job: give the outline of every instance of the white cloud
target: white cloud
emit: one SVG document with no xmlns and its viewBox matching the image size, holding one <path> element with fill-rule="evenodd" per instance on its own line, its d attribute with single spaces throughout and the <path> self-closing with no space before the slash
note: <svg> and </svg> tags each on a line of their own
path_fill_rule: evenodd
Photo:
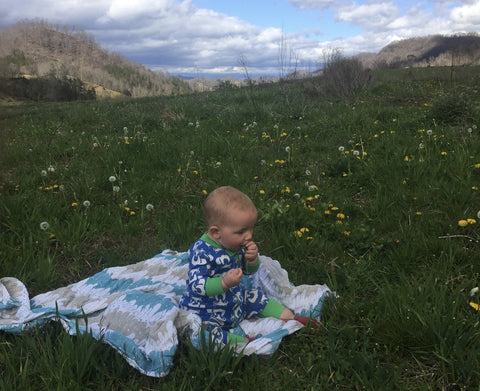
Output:
<svg viewBox="0 0 480 391">
<path fill-rule="evenodd" d="M 254 74 L 262 71 L 278 74 L 279 48 L 283 39 L 303 63 L 312 63 L 321 61 L 324 49 L 339 48 L 348 56 L 363 51 L 376 52 L 394 40 L 433 34 L 449 34 L 462 31 L 477 31 L 480 24 L 480 0 L 424 0 L 408 8 L 399 0 L 367 0 L 363 3 L 359 0 L 284 0 L 303 12 L 318 13 L 319 25 L 305 25 L 302 31 L 286 35 L 281 28 L 274 26 L 263 28 L 230 15 L 196 7 L 193 0 L 21 0 L 0 0 L 0 28 L 27 18 L 42 18 L 50 23 L 86 31 L 92 34 L 97 42 L 111 51 L 118 52 L 135 61 L 174 72 L 189 69 L 204 72 L 234 72 L 240 69 L 238 61 L 243 54 Z M 338 35 L 343 37 L 320 42 L 317 37 L 326 35 L 326 23 L 334 26 L 331 35 L 337 34 L 334 29 L 338 26 Z M 347 24 L 355 29 L 355 35 L 343 29 Z M 333 14 L 338 25 L 325 19 Z"/>
<path fill-rule="evenodd" d="M 359 6 L 354 3 L 350 3 L 350 4 L 340 7 L 336 15 L 336 20 L 362 26 L 365 30 L 369 30 L 387 25 L 393 22 L 400 13 L 399 8 L 390 3 L 379 3 L 363 4 Z"/>
<path fill-rule="evenodd" d="M 480 24 L 480 0 L 460 7 L 455 8 L 451 11 L 451 15 L 452 21 L 462 28 L 467 28 L 472 31 L 471 27 L 474 26 L 474 31 L 478 31 Z"/>
<path fill-rule="evenodd" d="M 295 6 L 301 10 L 310 10 L 321 9 L 330 8 L 334 6 L 337 2 L 336 0 L 289 0 L 289 4 L 290 3 Z"/>
</svg>

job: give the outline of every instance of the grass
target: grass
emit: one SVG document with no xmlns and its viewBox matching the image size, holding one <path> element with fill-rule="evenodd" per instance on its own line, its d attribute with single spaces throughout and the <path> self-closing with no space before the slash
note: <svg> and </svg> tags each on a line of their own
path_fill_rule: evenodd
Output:
<svg viewBox="0 0 480 391">
<path fill-rule="evenodd" d="M 236 186 L 251 196 L 260 211 L 255 236 L 262 253 L 279 260 L 295 284 L 326 283 L 341 296 L 325 305 L 323 330 L 304 329 L 286 338 L 272 358 L 233 357 L 229 351 L 196 350 L 181 339 L 173 371 L 163 379 L 148 378 L 133 370 L 115 351 L 88 335 L 71 337 L 54 323 L 22 336 L 0 334 L 0 385 L 2 389 L 115 389 L 254 389 L 383 389 L 388 390 L 477 389 L 480 380 L 478 352 L 480 348 L 479 314 L 469 306 L 471 289 L 479 284 L 480 164 L 480 123 L 477 68 L 463 68 L 443 70 L 431 68 L 431 72 L 416 69 L 380 73 L 373 84 L 348 101 L 312 94 L 314 80 L 279 86 L 260 85 L 253 88 L 196 95 L 95 102 L 22 104 L 2 108 L 0 151 L 0 275 L 20 278 L 32 296 L 79 280 L 110 266 L 124 265 L 143 260 L 168 248 L 184 251 L 203 231 L 201 207 L 206 193 L 223 184 Z"/>
</svg>

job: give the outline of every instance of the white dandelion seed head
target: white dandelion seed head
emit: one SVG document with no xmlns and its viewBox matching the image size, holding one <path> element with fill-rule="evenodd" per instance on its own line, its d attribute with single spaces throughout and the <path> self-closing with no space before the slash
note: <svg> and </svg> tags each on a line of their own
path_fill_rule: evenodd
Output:
<svg viewBox="0 0 480 391">
<path fill-rule="evenodd" d="M 83 203 L 83 206 L 87 208 L 91 206 L 91 202 L 89 200 L 85 200 Z"/>
<path fill-rule="evenodd" d="M 128 134 L 128 129 L 129 128 L 125 127 L 123 129 L 124 134 Z"/>
<path fill-rule="evenodd" d="M 472 133 L 473 131 L 474 130 L 470 127 L 467 129 L 468 133 Z"/>
<path fill-rule="evenodd" d="M 276 123 L 273 128 L 276 129 L 278 129 L 278 125 Z"/>
<path fill-rule="evenodd" d="M 128 200 L 124 200 L 124 205 L 127 206 L 128 204 Z"/>
<path fill-rule="evenodd" d="M 65 191 L 65 187 L 63 184 L 59 186 L 59 190 L 61 191 Z"/>
<path fill-rule="evenodd" d="M 190 156 L 194 156 L 194 154 L 195 154 L 193 150 L 190 151 Z"/>
<path fill-rule="evenodd" d="M 265 160 L 261 160 L 261 162 L 260 162 L 262 166 L 266 164 L 266 161 Z"/>
<path fill-rule="evenodd" d="M 306 171 L 305 169 L 305 174 L 306 176 L 310 176 L 311 175 L 311 171 L 307 169 Z"/>
<path fill-rule="evenodd" d="M 433 134 L 433 130 L 430 129 L 426 131 L 426 133 L 429 137 L 430 136 Z"/>
<path fill-rule="evenodd" d="M 41 172 L 41 176 L 45 176 L 43 177 L 47 176 L 47 171 L 46 170 L 42 170 Z"/>
<path fill-rule="evenodd" d="M 477 125 L 475 123 L 473 126 L 472 124 L 472 129 L 475 130 L 477 129 Z"/>
<path fill-rule="evenodd" d="M 152 211 L 154 210 L 154 206 L 150 203 L 149 202 L 146 206 L 146 210 L 148 211 Z"/>
<path fill-rule="evenodd" d="M 420 143 L 418 147 L 420 148 L 418 149 L 423 149 L 424 148 L 424 144 L 422 143 Z"/>
<path fill-rule="evenodd" d="M 291 147 L 290 146 L 286 146 L 285 149 L 286 152 L 289 153 L 291 152 Z"/>
<path fill-rule="evenodd" d="M 219 167 L 223 164 L 219 161 L 216 162 L 216 167 Z"/>
<path fill-rule="evenodd" d="M 93 144 L 93 148 L 97 148 L 98 147 L 98 143 L 94 142 Z"/>
<path fill-rule="evenodd" d="M 48 222 L 44 221 L 40 223 L 40 229 L 45 231 L 46 230 L 50 227 Z"/>
<path fill-rule="evenodd" d="M 49 171 L 47 172 L 54 172 L 55 170 L 56 169 L 52 166 L 49 166 L 47 170 Z"/>
<path fill-rule="evenodd" d="M 129 141 L 129 137 L 127 136 L 125 136 L 124 139 L 125 142 Z"/>
<path fill-rule="evenodd" d="M 118 193 L 120 191 L 120 187 L 116 185 L 115 186 L 114 185 L 112 189 L 113 191 L 114 192 Z"/>
<path fill-rule="evenodd" d="M 116 177 L 112 175 L 113 176 L 110 176 L 108 180 L 112 183 L 116 181 Z"/>
<path fill-rule="evenodd" d="M 345 150 L 344 146 L 339 146 L 338 149 L 340 152 L 344 152 Z"/>
<path fill-rule="evenodd" d="M 308 187 L 308 190 L 311 192 L 315 190 L 315 187 L 311 185 L 311 186 Z"/>
<path fill-rule="evenodd" d="M 294 198 L 299 199 L 301 198 L 299 197 L 301 197 L 299 193 L 295 193 L 294 196 Z"/>
<path fill-rule="evenodd" d="M 478 211 L 477 214 L 477 218 L 479 218 L 480 220 L 480 211 Z"/>
<path fill-rule="evenodd" d="M 360 154 L 361 153 L 357 150 L 354 150 L 353 153 L 354 156 L 359 156 Z"/>
<path fill-rule="evenodd" d="M 473 287 L 475 288 L 471 289 L 470 293 L 470 296 L 472 296 L 476 295 L 479 291 L 479 287 L 477 286 L 478 287 Z"/>
</svg>

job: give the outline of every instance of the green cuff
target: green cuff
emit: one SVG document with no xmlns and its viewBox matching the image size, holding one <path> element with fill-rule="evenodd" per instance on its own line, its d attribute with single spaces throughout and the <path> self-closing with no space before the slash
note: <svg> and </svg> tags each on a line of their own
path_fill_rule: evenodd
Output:
<svg viewBox="0 0 480 391">
<path fill-rule="evenodd" d="M 246 262 L 246 271 L 248 274 L 252 274 L 256 272 L 259 269 L 260 265 L 260 261 L 258 257 L 257 258 L 257 262 L 253 265 L 248 264 L 248 262 Z"/>
<path fill-rule="evenodd" d="M 205 285 L 205 290 L 207 295 L 209 296 L 213 296 L 221 294 L 225 293 L 224 292 L 224 290 L 222 286 L 222 277 L 211 277 L 213 278 L 208 278 Z"/>
<path fill-rule="evenodd" d="M 259 315 L 263 317 L 269 317 L 280 318 L 280 316 L 282 312 L 285 307 L 281 304 L 271 299 L 270 298 L 265 307 L 261 312 Z"/>
<path fill-rule="evenodd" d="M 241 343 L 245 343 L 245 337 L 236 334 L 230 333 L 228 333 L 227 336 L 227 344 L 234 344 Z"/>
</svg>

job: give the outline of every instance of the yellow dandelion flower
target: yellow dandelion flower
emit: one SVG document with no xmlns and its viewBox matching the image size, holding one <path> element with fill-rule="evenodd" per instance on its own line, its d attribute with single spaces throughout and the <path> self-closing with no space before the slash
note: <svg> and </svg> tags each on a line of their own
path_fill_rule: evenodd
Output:
<svg viewBox="0 0 480 391">
<path fill-rule="evenodd" d="M 422 216 L 422 212 L 418 211 L 417 210 L 416 215 L 420 216 L 421 214 Z"/>
<path fill-rule="evenodd" d="M 409 156 L 408 155 L 404 157 L 404 161 L 408 162 L 409 160 Z"/>
<path fill-rule="evenodd" d="M 71 206 L 74 207 L 78 206 L 78 202 L 72 202 Z"/>
<path fill-rule="evenodd" d="M 480 163 L 477 163 L 477 165 L 476 163 L 474 167 L 478 169 L 479 167 L 480 169 Z"/>
<path fill-rule="evenodd" d="M 447 152 L 446 151 L 442 151 L 441 154 L 442 156 L 446 156 L 447 154 Z"/>
<path fill-rule="evenodd" d="M 208 193 L 205 189 L 203 191 L 202 189 L 202 194 L 205 195 L 209 194 Z"/>
<path fill-rule="evenodd" d="M 344 230 L 342 234 L 345 236 L 350 236 L 350 232 L 345 230 L 345 232 Z"/>
<path fill-rule="evenodd" d="M 472 218 L 468 218 L 467 220 L 468 224 L 475 224 L 476 222 L 476 220 Z"/>
<path fill-rule="evenodd" d="M 478 187 L 476 186 L 472 186 L 472 190 L 478 190 Z"/>
<path fill-rule="evenodd" d="M 466 227 L 468 225 L 468 221 L 466 220 L 462 220 L 464 219 L 458 221 L 458 225 L 461 227 Z"/>
<path fill-rule="evenodd" d="M 133 215 L 131 216 L 135 215 L 135 211 L 130 211 L 130 215 Z"/>
<path fill-rule="evenodd" d="M 331 203 L 330 206 L 331 204 L 331 209 L 332 211 L 336 211 L 340 209 L 339 208 L 335 206 L 334 207 Z"/>
<path fill-rule="evenodd" d="M 345 215 L 343 213 L 339 213 L 336 215 L 337 219 L 341 220 L 345 218 Z"/>
<path fill-rule="evenodd" d="M 263 190 L 259 190 L 259 194 L 264 195 L 265 193 L 265 191 Z"/>
<path fill-rule="evenodd" d="M 326 215 L 330 215 L 331 211 L 330 213 L 330 210 L 325 210 L 324 213 Z"/>
</svg>

